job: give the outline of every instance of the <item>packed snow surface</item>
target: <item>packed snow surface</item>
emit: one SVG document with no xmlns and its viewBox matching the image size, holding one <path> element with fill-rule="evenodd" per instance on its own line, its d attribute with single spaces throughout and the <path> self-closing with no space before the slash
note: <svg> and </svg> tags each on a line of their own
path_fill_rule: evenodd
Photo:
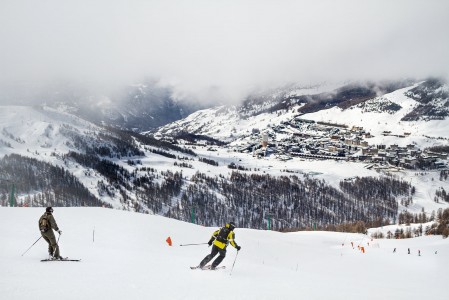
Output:
<svg viewBox="0 0 449 300">
<path fill-rule="evenodd" d="M 179 244 L 206 243 L 216 228 L 209 228 L 162 217 L 101 208 L 55 208 L 54 216 L 62 232 L 59 242 L 62 255 L 72 258 L 81 258 L 82 262 L 39 262 L 47 256 L 47 244 L 41 239 L 24 256 L 20 255 L 40 237 L 37 224 L 44 208 L 12 208 L 0 207 L 0 218 L 2 226 L 0 233 L 0 299 L 299 299 L 434 299 L 447 299 L 449 240 L 436 235 L 404 240 L 372 240 L 365 235 L 328 232 L 308 232 L 284 233 L 236 228 L 236 242 L 243 247 L 238 253 L 232 246 L 228 247 L 227 256 L 222 263 L 227 269 L 214 271 L 192 270 L 188 267 L 197 265 L 210 251 L 207 245 L 183 246 Z M 174 246 L 169 246 L 166 241 L 170 236 Z M 365 254 L 358 250 L 358 246 L 364 246 Z"/>
</svg>

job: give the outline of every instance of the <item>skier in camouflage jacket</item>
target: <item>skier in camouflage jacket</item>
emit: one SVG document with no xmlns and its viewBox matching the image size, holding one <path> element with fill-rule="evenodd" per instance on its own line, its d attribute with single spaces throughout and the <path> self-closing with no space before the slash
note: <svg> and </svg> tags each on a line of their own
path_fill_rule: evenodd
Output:
<svg viewBox="0 0 449 300">
<path fill-rule="evenodd" d="M 62 233 L 57 224 L 52 214 L 54 209 L 51 207 L 47 207 L 45 213 L 40 217 L 39 222 L 39 229 L 43 238 L 45 239 L 48 244 L 48 251 L 50 256 L 55 259 L 64 259 L 60 255 L 59 248 L 53 230 L 57 231 L 60 235 Z"/>
</svg>

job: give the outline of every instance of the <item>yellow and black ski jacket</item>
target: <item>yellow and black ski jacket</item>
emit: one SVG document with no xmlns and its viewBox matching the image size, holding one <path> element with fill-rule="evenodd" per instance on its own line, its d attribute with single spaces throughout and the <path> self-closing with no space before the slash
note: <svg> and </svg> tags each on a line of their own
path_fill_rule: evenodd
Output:
<svg viewBox="0 0 449 300">
<path fill-rule="evenodd" d="M 212 243 L 216 246 L 221 249 L 225 249 L 228 245 L 229 243 L 235 248 L 237 248 L 237 245 L 235 241 L 235 233 L 231 230 L 228 228 L 224 227 L 222 228 L 217 230 L 213 233 L 209 242 L 209 244 Z"/>
</svg>

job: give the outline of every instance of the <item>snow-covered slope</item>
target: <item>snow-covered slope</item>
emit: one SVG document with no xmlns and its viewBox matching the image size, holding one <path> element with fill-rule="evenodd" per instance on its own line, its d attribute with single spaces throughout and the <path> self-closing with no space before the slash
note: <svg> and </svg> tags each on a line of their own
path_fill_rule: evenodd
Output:
<svg viewBox="0 0 449 300">
<path fill-rule="evenodd" d="M 34 151 L 42 152 L 43 156 L 49 156 L 53 152 L 66 152 L 70 148 L 66 145 L 69 139 L 61 133 L 61 127 L 70 126 L 76 130 L 85 133 L 88 131 L 95 133 L 101 132 L 100 128 L 71 114 L 55 110 L 51 108 L 43 106 L 1 106 L 0 123 L 0 154 L 5 154 L 14 153 L 32 157 Z M 6 142 L 9 146 L 5 146 Z"/>
<path fill-rule="evenodd" d="M 296 114 L 292 111 L 279 114 L 262 113 L 248 118 L 242 118 L 237 111 L 236 106 L 228 107 L 222 106 L 198 111 L 179 121 L 174 122 L 160 128 L 158 131 L 159 136 L 174 134 L 181 131 L 184 131 L 200 135 L 207 135 L 220 140 L 228 142 L 232 142 L 246 138 L 251 135 L 253 129 L 261 130 L 265 129 L 270 125 L 280 124 L 284 121 L 290 120 Z"/>
<path fill-rule="evenodd" d="M 401 119 L 413 110 L 419 103 L 404 94 L 418 85 L 414 85 L 373 99 L 362 105 L 353 106 L 348 109 L 343 109 L 336 107 L 314 113 L 304 115 L 303 118 L 318 121 L 336 123 L 344 123 L 350 127 L 355 126 L 360 126 L 369 131 L 374 137 L 367 139 L 370 144 L 391 144 L 395 143 L 401 146 L 409 144 L 415 143 L 421 148 L 439 145 L 443 142 L 437 139 L 438 137 L 449 138 L 449 119 L 424 121 L 426 120 L 410 121 L 401 121 Z M 398 111 L 381 111 L 374 109 L 369 109 L 369 105 L 378 106 L 382 103 L 395 104 L 401 107 Z M 381 134 L 385 131 L 391 131 L 392 136 L 385 136 Z M 392 135 L 404 135 L 404 133 L 411 133 L 403 138 L 398 138 Z"/>
<path fill-rule="evenodd" d="M 294 111 L 303 104 L 296 105 L 287 111 L 272 113 L 266 113 L 265 111 L 279 104 L 284 98 L 288 99 L 315 94 L 324 93 L 328 93 L 337 88 L 341 87 L 343 83 L 334 84 L 324 83 L 323 84 L 307 86 L 288 86 L 272 90 L 260 91 L 249 96 L 246 102 L 239 106 L 218 106 L 196 111 L 183 119 L 173 122 L 159 128 L 156 132 L 156 136 L 175 135 L 180 132 L 187 132 L 199 135 L 207 135 L 226 142 L 231 142 L 248 137 L 251 133 L 253 129 L 261 130 L 265 129 L 271 125 L 277 125 L 285 121 L 291 120 L 297 113 Z"/>
<path fill-rule="evenodd" d="M 449 144 L 449 119 L 433 120 L 401 121 L 403 118 L 419 105 L 417 101 L 407 96 L 408 91 L 415 89 L 423 83 L 416 83 L 405 88 L 401 88 L 390 93 L 354 104 L 344 109 L 337 106 L 311 113 L 299 114 L 298 110 L 305 104 L 298 104 L 286 109 L 270 113 L 266 112 L 253 115 L 249 113 L 243 116 L 239 107 L 219 107 L 198 111 L 181 120 L 160 128 L 156 135 L 161 138 L 184 131 L 200 135 L 206 135 L 229 143 L 228 149 L 240 151 L 260 145 L 263 131 L 268 133 L 272 149 L 278 154 L 282 152 L 280 145 L 296 144 L 294 135 L 311 134 L 305 126 L 298 128 L 296 120 L 300 119 L 326 123 L 345 125 L 350 129 L 354 126 L 361 127 L 372 136 L 364 138 L 370 146 L 395 144 L 403 147 L 412 144 L 421 149 L 432 146 Z M 361 163 L 336 162 L 331 160 L 323 161 L 306 160 L 294 157 L 287 161 L 275 159 L 276 155 L 254 160 L 251 156 L 234 151 L 229 157 L 229 151 L 216 147 L 216 152 L 203 152 L 198 146 L 196 151 L 218 161 L 233 162 L 246 168 L 257 168 L 270 174 L 280 174 L 286 169 L 303 174 L 312 174 L 337 187 L 340 181 L 354 176 L 380 176 L 376 171 L 366 169 L 368 165 Z M 435 191 L 441 188 L 448 189 L 448 182 L 438 180 L 439 170 L 425 172 L 403 170 L 394 174 L 414 185 L 418 191 L 413 198 L 413 204 L 405 209 L 418 213 L 423 207 L 429 212 L 446 207 L 446 203 L 434 203 Z M 389 131 L 391 135 L 383 135 L 384 131 Z M 313 138 L 320 139 L 319 132 Z M 329 135 L 323 138 L 331 139 Z"/>
<path fill-rule="evenodd" d="M 202 135 L 207 135 L 221 140 L 238 144 L 240 140 L 247 139 L 251 134 L 253 129 L 261 131 L 270 131 L 272 127 L 299 116 L 303 119 L 346 125 L 350 128 L 354 126 L 362 127 L 374 136 L 367 141 L 371 144 L 391 144 L 395 143 L 401 146 L 414 143 L 421 147 L 426 147 L 447 143 L 449 139 L 449 118 L 441 120 L 431 120 L 401 121 L 404 117 L 416 108 L 420 103 L 412 98 L 405 96 L 407 92 L 419 86 L 419 83 L 400 89 L 395 91 L 369 100 L 360 104 L 351 106 L 344 109 L 337 106 L 301 115 L 297 111 L 305 104 L 299 103 L 286 110 L 281 110 L 270 113 L 265 112 L 252 116 L 242 116 L 237 107 L 219 107 L 198 111 L 181 120 L 174 122 L 162 127 L 158 131 L 159 136 L 184 131 Z M 392 136 L 383 136 L 382 131 L 391 131 L 393 135 L 402 135 L 407 132 L 406 138 L 399 138 Z M 388 109 L 390 107 L 395 109 Z"/>
<path fill-rule="evenodd" d="M 76 163 L 64 159 L 63 156 L 70 151 L 78 151 L 74 137 L 76 135 L 84 139 L 94 141 L 97 143 L 96 147 L 104 142 L 97 138 L 100 133 L 106 133 L 104 129 L 64 111 L 58 110 L 45 106 L 1 106 L 2 114 L 0 114 L 0 158 L 10 154 L 17 154 L 49 163 L 67 170 L 78 178 L 82 183 L 92 194 L 115 207 L 121 207 L 117 200 L 106 196 L 101 198 L 97 189 L 97 181 L 105 179 L 97 173 L 90 171 Z M 18 194 L 18 203 L 23 197 L 31 195 L 30 193 L 24 195 Z"/>
<path fill-rule="evenodd" d="M 118 192 L 113 198 L 106 194 L 100 194 L 96 184 L 100 181 L 107 181 L 99 173 L 81 166 L 75 162 L 61 159 L 62 155 L 74 149 L 72 139 L 61 133 L 69 126 L 72 131 L 77 131 L 84 136 L 96 137 L 103 129 L 67 113 L 58 111 L 47 107 L 42 108 L 19 106 L 3 106 L 0 118 L 0 141 L 5 141 L 0 146 L 0 158 L 7 154 L 16 153 L 45 161 L 64 168 L 74 174 L 93 195 L 116 208 L 124 208 Z M 295 174 L 299 176 L 310 175 L 323 180 L 337 188 L 341 180 L 355 176 L 380 176 L 375 170 L 367 169 L 365 164 L 334 161 L 305 160 L 297 157 L 287 161 L 279 160 L 274 155 L 259 159 L 247 153 L 235 152 L 229 148 L 215 147 L 214 151 L 209 151 L 209 147 L 196 145 L 194 150 L 198 155 L 219 162 L 219 167 L 205 164 L 195 159 L 188 159 L 189 169 L 174 165 L 175 159 L 155 154 L 142 148 L 145 156 L 137 157 L 141 164 L 133 166 L 127 164 L 128 158 L 111 160 L 130 172 L 146 167 L 153 168 L 158 172 L 182 172 L 188 185 L 191 177 L 199 171 L 210 176 L 229 176 L 231 171 L 227 166 L 233 162 L 258 174 L 284 175 Z M 250 128 L 263 128 L 271 124 L 279 124 L 295 115 L 293 110 L 279 114 L 262 114 L 245 119 L 239 119 L 236 114 L 230 113 L 222 109 L 200 111 L 183 120 L 187 126 L 196 126 L 194 120 L 205 122 L 197 127 L 200 133 L 211 135 L 216 138 L 241 135 L 241 137 L 232 144 L 245 143 L 252 139 Z M 435 191 L 441 188 L 449 191 L 449 181 L 438 181 L 438 171 L 419 173 L 412 171 L 404 171 L 395 174 L 416 187 L 416 193 L 413 198 L 413 204 L 407 208 L 399 207 L 419 214 L 423 207 L 429 215 L 434 210 L 447 207 L 447 202 L 434 203 Z M 333 107 L 334 113 L 328 116 L 335 116 L 334 121 L 347 120 L 357 123 L 358 116 L 372 114 L 379 119 L 383 114 L 376 113 L 362 113 L 362 108 L 355 108 L 344 111 Z M 398 91 L 383 97 L 397 101 L 402 107 L 412 100 L 402 95 L 403 91 Z M 427 139 L 421 139 L 415 135 L 401 139 L 395 138 L 394 143 L 410 143 L 414 139 L 421 143 L 426 143 Z M 419 130 L 429 128 L 433 122 L 446 122 L 444 121 L 431 121 L 417 124 Z M 379 125 L 367 118 L 365 124 L 372 127 L 374 132 Z M 400 119 L 401 115 L 393 116 L 388 114 L 384 120 L 392 123 L 393 118 Z M 320 113 L 305 115 L 306 118 L 321 119 Z M 19 202 L 30 194 L 17 194 Z M 379 139 L 393 138 L 376 135 L 372 140 Z M 444 126 L 434 128 L 443 134 Z M 429 139 L 428 144 L 434 143 L 441 140 Z M 134 193 L 129 193 L 129 198 L 134 199 Z M 196 128 L 189 128 L 193 133 Z M 210 126 L 210 131 L 205 130 Z"/>
<path fill-rule="evenodd" d="M 212 271 L 190 270 L 189 266 L 196 265 L 211 251 L 206 245 L 179 247 L 182 243 L 206 243 L 215 228 L 208 228 L 161 217 L 100 208 L 55 208 L 54 216 L 63 232 L 59 241 L 62 255 L 82 259 L 80 263 L 64 262 L 39 262 L 48 255 L 46 243 L 40 239 L 25 255 L 20 256 L 40 235 L 37 226 L 37 220 L 43 212 L 43 208 L 7 208 L 1 207 L 0 218 L 3 229 L 0 233 L 0 298 L 9 300 L 38 299 L 190 299 L 194 300 L 209 299 L 343 299 L 393 299 L 397 300 L 424 299 L 442 300 L 447 298 L 449 240 L 437 235 L 405 240 L 370 240 L 365 235 L 325 232 L 310 232 L 284 233 L 236 228 L 236 240 L 243 249 L 237 253 L 232 247 L 228 248 L 227 255 L 222 264 L 226 266 L 225 270 Z M 171 248 L 165 241 L 169 235 L 174 243 Z M 359 245 L 364 247 L 365 254 L 358 250 Z M 406 254 L 409 247 L 412 254 Z"/>
</svg>

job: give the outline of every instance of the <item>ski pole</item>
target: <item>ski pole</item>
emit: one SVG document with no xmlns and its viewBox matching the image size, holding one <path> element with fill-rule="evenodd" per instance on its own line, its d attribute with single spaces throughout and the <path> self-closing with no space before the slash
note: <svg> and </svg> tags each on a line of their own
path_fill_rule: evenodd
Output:
<svg viewBox="0 0 449 300">
<path fill-rule="evenodd" d="M 233 271 L 236 260 L 238 255 L 239 251 L 237 251 L 233 264 L 230 272 L 230 277 L 232 275 L 232 271 Z"/>
<path fill-rule="evenodd" d="M 57 248 L 58 250 L 59 246 L 59 241 L 61 234 L 59 234 L 56 244 L 56 246 L 53 252 L 53 257 L 55 255 L 56 251 Z"/>
<path fill-rule="evenodd" d="M 189 246 L 196 245 L 200 245 L 209 244 L 207 243 L 195 243 L 191 244 L 181 244 L 178 246 Z"/>
<path fill-rule="evenodd" d="M 42 237 L 41 235 L 26 251 L 20 256 L 22 256 L 30 250 Z"/>
</svg>

